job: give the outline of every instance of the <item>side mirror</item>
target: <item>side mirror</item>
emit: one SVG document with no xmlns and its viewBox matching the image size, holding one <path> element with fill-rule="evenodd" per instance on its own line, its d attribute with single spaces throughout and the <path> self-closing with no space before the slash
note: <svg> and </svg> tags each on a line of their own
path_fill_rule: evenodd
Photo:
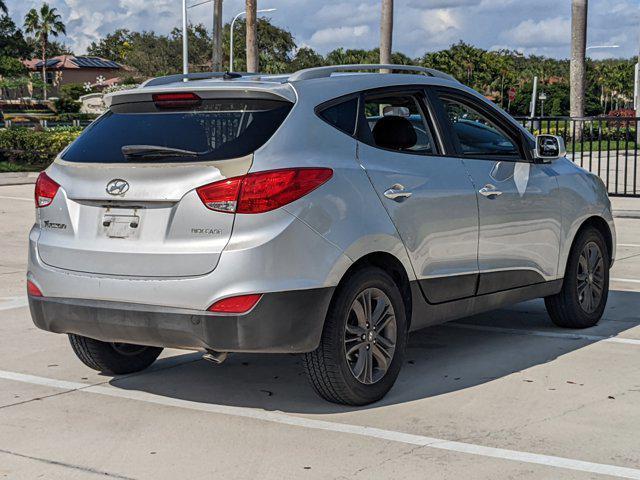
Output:
<svg viewBox="0 0 640 480">
<path fill-rule="evenodd" d="M 541 134 L 536 137 L 535 159 L 542 161 L 548 161 L 558 159 L 566 156 L 566 147 L 563 137 L 545 134 Z"/>
</svg>

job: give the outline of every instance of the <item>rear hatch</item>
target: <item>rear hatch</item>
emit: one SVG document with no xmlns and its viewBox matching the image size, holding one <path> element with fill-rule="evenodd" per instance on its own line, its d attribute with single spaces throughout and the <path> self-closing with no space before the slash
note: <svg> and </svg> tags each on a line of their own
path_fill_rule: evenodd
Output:
<svg viewBox="0 0 640 480">
<path fill-rule="evenodd" d="M 242 94 L 225 93 L 217 98 L 211 93 L 136 94 L 113 104 L 108 112 L 89 127 L 70 147 L 65 150 L 47 172 L 50 178 L 60 186 L 52 204 L 38 209 L 38 219 L 41 226 L 37 252 L 44 263 L 62 269 L 98 274 L 149 277 L 201 276 L 215 269 L 220 255 L 232 233 L 234 214 L 209 210 L 198 195 L 197 188 L 227 178 L 245 175 L 251 167 L 254 152 L 272 136 L 292 107 L 292 103 L 279 96 L 245 90 Z"/>
</svg>

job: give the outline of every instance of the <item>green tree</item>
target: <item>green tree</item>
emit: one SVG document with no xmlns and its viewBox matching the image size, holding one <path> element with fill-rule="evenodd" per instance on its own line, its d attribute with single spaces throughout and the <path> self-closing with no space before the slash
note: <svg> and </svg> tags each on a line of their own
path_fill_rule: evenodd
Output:
<svg viewBox="0 0 640 480">
<path fill-rule="evenodd" d="M 16 77 L 28 74 L 27 73 L 27 69 L 23 63 L 19 60 L 17 58 L 5 56 L 0 56 L 0 76 L 5 77 Z"/>
<path fill-rule="evenodd" d="M 31 56 L 32 50 L 25 39 L 21 30 L 17 28 L 10 16 L 6 15 L 0 17 L 0 56 L 5 56 L 17 58 L 27 58 Z"/>
<path fill-rule="evenodd" d="M 45 101 L 47 97 L 46 61 L 47 55 L 46 56 L 48 42 L 50 36 L 57 37 L 61 34 L 66 34 L 66 29 L 56 8 L 51 8 L 47 3 L 43 3 L 39 11 L 35 9 L 31 9 L 27 14 L 25 18 L 25 31 L 34 35 L 39 41 L 41 45 L 42 61 L 42 78 L 44 83 L 43 92 Z"/>
<path fill-rule="evenodd" d="M 8 9 L 4 0 L 0 0 L 0 11 L 4 13 L 6 15 L 8 15 Z"/>
<path fill-rule="evenodd" d="M 303 69 L 317 67 L 325 65 L 325 60 L 323 56 L 319 54 L 309 47 L 303 47 L 298 49 L 291 62 L 289 70 L 292 72 Z"/>
</svg>

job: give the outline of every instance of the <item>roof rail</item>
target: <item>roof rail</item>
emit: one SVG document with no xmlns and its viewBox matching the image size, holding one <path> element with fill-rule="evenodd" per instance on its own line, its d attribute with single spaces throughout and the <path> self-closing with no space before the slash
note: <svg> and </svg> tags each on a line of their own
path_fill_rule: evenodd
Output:
<svg viewBox="0 0 640 480">
<path fill-rule="evenodd" d="M 181 74 L 176 74 L 154 78 L 148 80 L 142 83 L 139 87 L 140 88 L 163 85 L 182 81 L 197 80 L 202 80 L 219 78 L 224 79 L 230 79 L 256 75 L 252 73 L 228 72 L 197 72 L 199 73 Z"/>
<path fill-rule="evenodd" d="M 382 64 L 350 64 L 348 65 L 338 65 L 317 67 L 300 70 L 294 73 L 289 77 L 289 81 L 296 81 L 330 77 L 332 73 L 343 71 L 366 70 L 376 70 L 405 71 L 411 71 L 420 73 L 428 76 L 445 79 L 458 82 L 454 77 L 438 70 L 414 65 Z"/>
</svg>

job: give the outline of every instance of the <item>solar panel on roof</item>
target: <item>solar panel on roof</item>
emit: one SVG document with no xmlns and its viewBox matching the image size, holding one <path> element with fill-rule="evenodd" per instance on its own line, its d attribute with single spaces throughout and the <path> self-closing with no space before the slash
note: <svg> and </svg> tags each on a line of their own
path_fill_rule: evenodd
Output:
<svg viewBox="0 0 640 480">
<path fill-rule="evenodd" d="M 46 67 L 49 68 L 53 67 L 59 63 L 60 63 L 60 60 L 56 59 L 48 59 L 46 62 Z M 37 68 L 42 68 L 42 66 L 43 62 L 41 61 L 34 66 Z"/>
<path fill-rule="evenodd" d="M 96 57 L 91 57 L 79 56 L 81 57 L 76 57 L 72 60 L 78 67 L 83 68 L 120 68 L 120 65 L 118 63 L 108 60 L 103 59 Z"/>
</svg>

